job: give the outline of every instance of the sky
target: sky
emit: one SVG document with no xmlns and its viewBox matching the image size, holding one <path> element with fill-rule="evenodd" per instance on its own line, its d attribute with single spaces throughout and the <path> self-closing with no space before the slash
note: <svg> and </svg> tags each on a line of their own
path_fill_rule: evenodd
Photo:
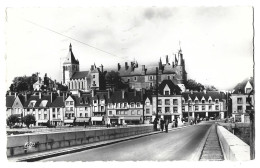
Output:
<svg viewBox="0 0 260 168">
<path fill-rule="evenodd" d="M 6 9 L 5 36 L 6 51 L 5 55 L 6 67 L 6 89 L 10 86 L 13 78 L 17 76 L 30 75 L 38 71 L 42 77 L 45 73 L 53 79 L 61 82 L 61 58 L 66 56 L 69 50 L 69 45 L 71 42 L 73 52 L 75 56 L 80 62 L 80 70 L 89 70 L 91 65 L 95 63 L 98 66 L 103 65 L 105 70 L 113 68 L 117 69 L 117 62 L 123 66 L 124 62 L 136 60 L 141 65 L 156 65 L 160 58 L 164 61 L 167 54 L 170 58 L 170 62 L 173 58 L 173 54 L 177 53 L 181 46 L 186 65 L 186 70 L 188 74 L 188 79 L 193 79 L 205 85 L 213 85 L 221 90 L 225 90 L 230 89 L 246 78 L 253 76 L 253 12 L 251 6 L 231 7 L 147 7 L 105 7 L 67 8 L 63 7 L 57 8 L 10 8 Z"/>
</svg>

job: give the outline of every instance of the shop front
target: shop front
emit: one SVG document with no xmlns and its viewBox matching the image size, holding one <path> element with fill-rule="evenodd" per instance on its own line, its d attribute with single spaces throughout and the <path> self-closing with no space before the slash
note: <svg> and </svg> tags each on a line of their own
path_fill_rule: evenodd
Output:
<svg viewBox="0 0 260 168">
<path fill-rule="evenodd" d="M 76 118 L 75 123 L 77 126 L 82 126 L 89 125 L 90 118 L 88 117 L 84 117 L 80 118 Z"/>
<path fill-rule="evenodd" d="M 140 116 L 128 116 L 130 117 L 125 116 L 125 117 L 119 119 L 123 120 L 123 123 L 130 124 L 130 125 L 133 124 L 133 125 L 136 124 L 141 124 L 142 122 L 142 117 Z"/>
<path fill-rule="evenodd" d="M 74 124 L 74 119 L 65 119 L 64 121 L 64 125 L 70 126 Z"/>
<path fill-rule="evenodd" d="M 51 124 L 52 125 L 57 126 L 61 126 L 62 124 L 62 120 L 60 119 L 52 119 Z"/>
<path fill-rule="evenodd" d="M 38 125 L 39 126 L 47 126 L 47 124 L 48 120 L 39 120 L 37 121 Z"/>
<path fill-rule="evenodd" d="M 91 118 L 92 124 L 95 125 L 104 125 L 104 120 L 103 116 L 94 116 L 92 117 Z"/>
</svg>

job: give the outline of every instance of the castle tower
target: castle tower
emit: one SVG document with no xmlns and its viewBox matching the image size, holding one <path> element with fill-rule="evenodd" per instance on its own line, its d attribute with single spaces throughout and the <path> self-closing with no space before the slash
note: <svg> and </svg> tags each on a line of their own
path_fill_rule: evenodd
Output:
<svg viewBox="0 0 260 168">
<path fill-rule="evenodd" d="M 62 80 L 63 84 L 67 84 L 70 79 L 74 73 L 75 72 L 79 71 L 79 61 L 75 59 L 74 55 L 72 51 L 72 46 L 70 43 L 69 50 L 69 51 L 64 61 L 62 67 L 63 65 L 62 70 Z"/>
<path fill-rule="evenodd" d="M 178 53 L 178 60 L 177 60 L 176 60 L 176 56 L 175 59 L 176 62 L 177 61 L 177 66 L 176 64 L 175 68 L 176 70 L 176 75 L 178 82 L 178 84 L 184 84 L 186 82 L 187 78 L 187 74 L 185 68 L 185 63 L 184 61 L 182 52 L 181 47 Z"/>
</svg>

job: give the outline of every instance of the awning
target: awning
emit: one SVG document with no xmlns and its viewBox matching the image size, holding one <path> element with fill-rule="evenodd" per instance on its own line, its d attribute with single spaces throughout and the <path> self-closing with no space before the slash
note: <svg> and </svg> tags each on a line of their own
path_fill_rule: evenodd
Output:
<svg viewBox="0 0 260 168">
<path fill-rule="evenodd" d="M 118 116 L 108 116 L 108 118 L 113 119 L 118 119 L 120 117 Z"/>
<path fill-rule="evenodd" d="M 139 116 L 133 116 L 129 117 L 124 117 L 124 120 L 140 120 L 142 118 Z"/>
<path fill-rule="evenodd" d="M 73 123 L 74 120 L 64 120 L 64 123 Z"/>
<path fill-rule="evenodd" d="M 103 119 L 103 117 L 101 116 L 99 117 L 91 117 L 91 121 L 102 121 Z"/>
<path fill-rule="evenodd" d="M 61 119 L 52 119 L 52 121 L 61 121 Z"/>
<path fill-rule="evenodd" d="M 87 117 L 85 118 L 76 118 L 76 121 L 74 122 L 89 122 L 89 119 L 91 119 Z"/>
<path fill-rule="evenodd" d="M 39 120 L 36 122 L 41 123 L 47 123 L 48 120 Z"/>
</svg>

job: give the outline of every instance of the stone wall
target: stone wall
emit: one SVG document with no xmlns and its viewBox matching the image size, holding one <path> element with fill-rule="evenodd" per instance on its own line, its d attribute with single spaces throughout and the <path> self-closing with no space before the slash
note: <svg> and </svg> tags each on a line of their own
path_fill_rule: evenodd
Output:
<svg viewBox="0 0 260 168">
<path fill-rule="evenodd" d="M 7 136 L 7 157 L 43 151 L 60 148 L 86 144 L 96 142 L 115 139 L 135 135 L 146 133 L 153 132 L 153 126 L 149 125 L 149 126 L 128 127 L 122 128 L 115 128 L 99 130 L 88 130 L 84 131 L 64 132 L 57 133 L 35 134 L 19 135 Z"/>
</svg>

